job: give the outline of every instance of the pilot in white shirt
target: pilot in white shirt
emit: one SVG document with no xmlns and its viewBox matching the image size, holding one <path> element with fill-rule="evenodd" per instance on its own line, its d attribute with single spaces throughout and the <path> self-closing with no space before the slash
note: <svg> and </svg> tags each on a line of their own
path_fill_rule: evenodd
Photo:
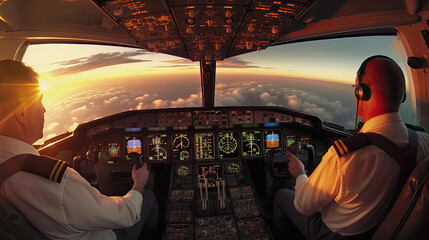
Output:
<svg viewBox="0 0 429 240">
<path fill-rule="evenodd" d="M 156 224 L 157 212 L 156 198 L 153 193 L 144 189 L 149 176 L 146 164 L 139 169 L 133 168 L 132 173 L 134 184 L 131 190 L 123 197 L 109 197 L 102 194 L 73 169 L 69 168 L 65 170 L 60 183 L 29 173 L 21 171 L 6 179 L 0 187 L 1 194 L 23 213 L 26 218 L 44 235 L 51 239 L 137 239 L 144 224 Z M 1 60 L 0 65 L 0 85 L 5 85 L 0 88 L 0 164 L 10 158 L 20 154 L 27 154 L 40 155 L 31 145 L 43 136 L 44 113 L 45 109 L 41 101 L 42 97 L 38 87 L 38 74 L 20 62 L 11 60 Z"/>
</svg>

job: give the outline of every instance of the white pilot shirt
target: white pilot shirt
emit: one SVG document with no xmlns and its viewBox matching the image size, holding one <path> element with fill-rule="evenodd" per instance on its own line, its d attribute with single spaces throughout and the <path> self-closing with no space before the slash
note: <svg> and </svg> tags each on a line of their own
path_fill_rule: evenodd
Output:
<svg viewBox="0 0 429 240">
<path fill-rule="evenodd" d="M 1 193 L 22 212 L 31 223 L 42 233 L 47 237 L 53 239 L 117 239 L 112 229 L 124 228 L 131 226 L 139 220 L 143 197 L 138 191 L 132 190 L 122 197 L 109 197 L 102 194 L 88 183 L 81 175 L 71 168 L 67 168 L 60 183 L 54 182 L 42 177 L 26 172 L 19 172 L 5 180 L 0 187 Z M 0 164 L 17 154 L 39 154 L 31 145 L 13 138 L 0 135 Z"/>
<path fill-rule="evenodd" d="M 322 221 L 333 231 L 345 236 L 358 234 L 369 230 L 376 226 L 384 217 L 396 188 L 400 173 L 400 167 L 388 154 L 373 145 L 362 148 L 339 158 L 332 145 L 323 157 L 319 165 L 309 178 L 304 174 L 298 176 L 296 180 L 294 205 L 299 212 L 304 215 L 310 215 L 316 212 L 321 208 Z M 361 132 L 373 132 L 383 135 L 400 147 L 408 145 L 408 132 L 400 117 L 399 113 L 390 113 L 377 116 L 369 120 L 363 125 Z M 423 161 L 429 152 L 429 135 L 422 132 L 417 132 L 418 147 L 417 154 L 417 162 Z"/>
</svg>

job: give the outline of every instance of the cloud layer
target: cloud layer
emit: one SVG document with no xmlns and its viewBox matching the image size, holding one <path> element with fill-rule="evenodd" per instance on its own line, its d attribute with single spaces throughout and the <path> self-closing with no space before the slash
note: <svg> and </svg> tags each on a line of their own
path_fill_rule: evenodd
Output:
<svg viewBox="0 0 429 240">
<path fill-rule="evenodd" d="M 135 59 L 134 57 L 149 54 L 145 51 L 141 50 L 136 50 L 134 51 L 121 52 L 103 53 L 95 54 L 88 57 L 83 57 L 81 58 L 53 63 L 53 65 L 57 65 L 62 66 L 50 72 L 52 74 L 56 76 L 71 74 L 93 70 L 99 68 L 116 65 L 129 63 L 146 62 L 150 60 Z"/>
<path fill-rule="evenodd" d="M 46 121 L 44 133 L 44 140 L 67 131 L 73 131 L 79 123 L 84 123 L 102 117 L 121 112 L 131 110 L 164 108 L 195 107 L 201 106 L 201 92 L 194 92 L 178 98 L 168 94 L 161 95 L 157 93 L 139 90 L 145 89 L 142 82 L 142 87 L 127 88 L 118 83 L 117 85 L 102 86 L 98 88 L 82 88 L 82 91 L 55 102 L 45 102 L 46 112 Z M 336 100 L 321 94 L 328 91 L 328 86 L 323 87 L 319 86 L 317 93 L 307 90 L 301 90 L 290 86 L 290 80 L 277 83 L 264 83 L 246 80 L 236 82 L 226 79 L 216 85 L 216 91 L 215 106 L 279 106 L 306 112 L 319 117 L 324 121 L 333 122 L 351 128 L 353 124 L 354 109 L 345 105 L 335 95 Z M 173 92 L 176 86 L 171 86 Z"/>
</svg>

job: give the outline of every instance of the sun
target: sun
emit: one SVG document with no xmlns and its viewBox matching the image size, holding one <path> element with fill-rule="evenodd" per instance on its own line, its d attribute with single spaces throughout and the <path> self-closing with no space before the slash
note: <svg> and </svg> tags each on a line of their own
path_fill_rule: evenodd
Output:
<svg viewBox="0 0 429 240">
<path fill-rule="evenodd" d="M 45 92 L 49 87 L 49 84 L 46 82 L 39 82 L 39 88 L 41 92 Z"/>
</svg>

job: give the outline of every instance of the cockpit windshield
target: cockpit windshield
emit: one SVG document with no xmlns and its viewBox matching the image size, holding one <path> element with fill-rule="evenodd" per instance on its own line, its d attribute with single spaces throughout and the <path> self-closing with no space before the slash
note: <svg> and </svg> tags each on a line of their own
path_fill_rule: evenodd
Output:
<svg viewBox="0 0 429 240">
<path fill-rule="evenodd" d="M 39 143 L 62 133 L 74 130 L 79 124 L 117 113 L 131 110 L 188 107 L 202 107 L 202 98 L 199 62 L 193 62 L 187 59 L 131 48 L 97 45 L 75 44 L 35 44 L 29 46 L 22 61 L 33 67 L 40 75 L 40 85 L 44 95 L 43 102 L 46 107 L 44 137 Z M 319 117 L 324 122 L 328 122 L 343 126 L 347 129 L 353 129 L 356 106 L 351 85 L 354 84 L 356 71 L 362 61 L 369 56 L 380 54 L 388 56 L 397 61 L 406 73 L 403 57 L 403 48 L 396 36 L 370 36 L 316 41 L 274 46 L 263 50 L 238 56 L 217 62 L 215 89 L 215 106 L 281 106 Z M 407 83 L 408 91 L 407 100 L 401 107 L 402 118 L 405 122 L 416 123 L 416 116 L 412 85 Z"/>
<path fill-rule="evenodd" d="M 232 58 L 218 64 L 216 83 L 216 102 L 218 106 L 235 106 L 239 105 L 266 106 L 279 106 L 301 111 L 317 116 L 324 122 L 328 122 L 343 126 L 347 129 L 353 129 L 354 125 L 356 109 L 356 103 L 354 98 L 352 85 L 355 84 L 356 72 L 362 62 L 367 58 L 374 55 L 384 55 L 393 59 L 401 66 L 407 80 L 407 96 L 413 96 L 412 90 L 404 63 L 405 53 L 401 44 L 396 36 L 372 36 L 370 37 L 360 37 L 333 39 L 274 46 L 261 51 L 250 53 Z M 401 105 L 400 112 L 404 122 L 416 124 L 416 115 L 413 97 L 409 99 Z"/>
</svg>

